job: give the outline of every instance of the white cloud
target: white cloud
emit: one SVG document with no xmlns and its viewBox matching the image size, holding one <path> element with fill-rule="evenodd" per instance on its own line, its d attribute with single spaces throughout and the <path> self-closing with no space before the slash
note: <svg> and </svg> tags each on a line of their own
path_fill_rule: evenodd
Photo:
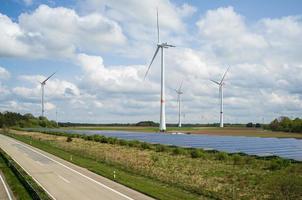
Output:
<svg viewBox="0 0 302 200">
<path fill-rule="evenodd" d="M 204 40 L 205 45 L 210 46 L 217 56 L 224 57 L 228 57 L 228 61 L 241 61 L 242 59 L 249 60 L 253 60 L 257 58 L 263 54 L 263 50 L 267 48 L 268 44 L 262 35 L 256 33 L 249 29 L 245 23 L 244 17 L 236 13 L 232 7 L 223 7 L 214 10 L 210 10 L 206 12 L 205 16 L 201 17 L 199 21 L 196 23 L 199 29 L 199 33 L 202 40 Z"/>
<path fill-rule="evenodd" d="M 190 5 L 186 4 L 179 8 L 168 0 L 147 0 L 143 1 L 137 0 L 130 0 L 126 3 L 122 0 L 113 1 L 107 0 L 104 1 L 100 0 L 94 0 L 92 1 L 87 0 L 80 1 L 83 8 L 89 12 L 97 10 L 101 11 L 111 18 L 122 23 L 126 23 L 132 26 L 136 23 L 138 28 L 142 25 L 155 27 L 156 23 L 156 8 L 159 8 L 160 22 L 161 28 L 170 30 L 179 31 L 184 30 L 184 25 L 181 19 L 177 12 L 178 10 L 183 12 L 187 14 L 194 12 L 194 8 Z"/>
<path fill-rule="evenodd" d="M 46 5 L 41 5 L 31 13 L 22 13 L 18 19 L 18 23 L 12 22 L 7 16 L 0 14 L 0 56 L 13 56 L 40 57 L 46 57 L 59 56 L 62 58 L 72 57 L 76 51 L 83 51 L 98 52 L 113 48 L 111 47 L 122 45 L 126 43 L 126 39 L 119 25 L 115 22 L 97 13 L 92 13 L 82 16 L 78 15 L 74 10 L 62 7 L 51 8 Z"/>
<path fill-rule="evenodd" d="M 20 38 L 25 35 L 17 23 L 15 23 L 8 17 L 7 16 L 0 13 L 0 57 L 20 56 L 24 56 L 27 52 L 28 50 L 28 46 L 21 41 L 20 42 Z"/>
<path fill-rule="evenodd" d="M 90 84 L 90 87 L 95 89 L 98 88 L 102 89 L 104 91 L 109 91 L 115 93 L 119 92 L 128 93 L 126 92 L 137 93 L 142 92 L 149 86 L 153 87 L 147 82 L 143 82 L 143 74 L 146 70 L 145 66 L 118 66 L 106 67 L 104 66 L 102 57 L 98 56 L 94 56 L 83 54 L 79 54 L 77 58 L 76 63 L 81 66 L 84 72 L 84 80 Z"/>
<path fill-rule="evenodd" d="M 4 68 L 0 66 L 0 80 L 3 79 L 8 79 L 10 77 L 10 73 Z"/>
<path fill-rule="evenodd" d="M 178 12 L 180 15 L 180 16 L 184 17 L 188 17 L 193 15 L 197 10 L 197 8 L 193 6 L 186 3 L 185 3 L 179 8 L 177 8 Z"/>
<path fill-rule="evenodd" d="M 53 104 L 48 102 L 46 102 L 44 106 L 45 106 L 45 110 L 48 111 L 50 111 L 56 108 L 57 107 Z"/>
</svg>

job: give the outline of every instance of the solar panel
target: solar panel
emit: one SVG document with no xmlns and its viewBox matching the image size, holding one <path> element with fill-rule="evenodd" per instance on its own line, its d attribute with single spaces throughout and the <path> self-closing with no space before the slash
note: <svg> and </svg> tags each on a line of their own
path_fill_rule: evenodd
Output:
<svg viewBox="0 0 302 200">
<path fill-rule="evenodd" d="M 77 130 L 55 129 L 43 129 L 49 131 L 57 131 L 69 133 L 75 133 L 91 135 L 96 134 L 128 140 L 137 140 L 150 143 L 156 143 L 168 145 L 172 145 L 184 147 L 190 147 L 199 148 L 207 150 L 210 149 L 214 149 L 220 151 L 224 151 L 229 153 L 233 153 L 240 152 L 252 155 L 263 156 L 278 156 L 295 160 L 302 161 L 302 140 L 291 138 L 263 138 L 255 137 L 233 136 L 202 135 L 192 134 L 172 134 L 150 133 L 139 132 L 121 131 L 111 131 L 89 130 Z"/>
</svg>

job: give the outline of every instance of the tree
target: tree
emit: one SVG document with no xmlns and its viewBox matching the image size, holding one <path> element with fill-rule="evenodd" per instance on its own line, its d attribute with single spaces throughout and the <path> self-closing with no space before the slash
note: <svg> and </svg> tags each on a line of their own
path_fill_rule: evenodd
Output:
<svg viewBox="0 0 302 200">
<path fill-rule="evenodd" d="M 246 127 L 250 127 L 249 128 L 253 127 L 253 123 L 251 122 L 250 122 L 246 124 Z"/>
</svg>

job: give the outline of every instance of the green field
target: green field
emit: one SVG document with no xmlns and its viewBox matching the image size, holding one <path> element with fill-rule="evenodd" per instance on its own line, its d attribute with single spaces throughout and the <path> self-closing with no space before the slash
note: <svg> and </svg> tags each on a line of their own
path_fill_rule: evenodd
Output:
<svg viewBox="0 0 302 200">
<path fill-rule="evenodd" d="M 302 134 L 300 133 L 279 132 L 275 131 L 264 130 L 261 128 L 256 128 L 234 127 L 226 127 L 222 128 L 216 127 L 180 127 L 182 128 L 174 127 L 167 127 L 167 132 L 179 132 L 195 134 L 221 135 L 234 136 L 260 137 L 265 137 L 288 138 L 293 138 L 302 139 Z M 91 126 L 80 126 L 78 127 L 65 127 L 64 129 L 87 130 L 116 130 L 120 131 L 151 132 L 158 132 L 158 127 L 150 127 L 128 126 L 95 126 L 97 127 Z"/>
<path fill-rule="evenodd" d="M 94 172 L 112 179 L 114 169 L 117 173 L 116 181 L 142 192 L 159 199 L 270 199 L 301 199 L 302 193 L 302 165 L 301 163 L 279 158 L 262 159 L 251 156 L 241 155 L 235 154 L 233 155 L 220 152 L 206 152 L 201 150 L 180 148 L 176 147 L 169 147 L 161 145 L 154 145 L 132 141 L 132 142 L 101 137 L 102 136 L 87 136 L 84 138 L 73 138 L 67 143 L 67 137 L 33 132 L 14 131 L 12 136 L 27 143 L 49 152 L 69 161 L 71 154 L 73 157 L 73 162 Z"/>
</svg>

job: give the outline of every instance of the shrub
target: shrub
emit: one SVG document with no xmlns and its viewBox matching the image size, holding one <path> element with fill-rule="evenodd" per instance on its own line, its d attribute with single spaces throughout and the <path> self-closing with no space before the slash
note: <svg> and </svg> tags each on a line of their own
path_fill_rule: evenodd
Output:
<svg viewBox="0 0 302 200">
<path fill-rule="evenodd" d="M 185 154 L 185 150 L 181 148 L 177 147 L 176 147 L 172 150 L 172 154 L 174 155 L 178 155 Z"/>
<path fill-rule="evenodd" d="M 112 144 L 116 144 L 117 142 L 117 138 L 114 138 L 111 137 L 107 138 L 108 143 Z"/>
<path fill-rule="evenodd" d="M 283 168 L 288 167 L 290 165 L 290 161 L 289 160 L 281 159 L 275 159 L 277 160 L 272 160 L 267 168 L 268 169 L 273 171 L 282 169 Z"/>
<path fill-rule="evenodd" d="M 72 137 L 70 136 L 68 136 L 66 140 L 66 142 L 72 142 Z"/>
<path fill-rule="evenodd" d="M 85 139 L 90 141 L 94 139 L 95 138 L 91 135 L 88 135 L 88 136 L 83 139 Z"/>
<path fill-rule="evenodd" d="M 133 141 L 128 141 L 128 146 L 131 147 L 139 147 L 140 146 L 140 142 L 136 140 L 131 140 Z"/>
<path fill-rule="evenodd" d="M 128 142 L 125 140 L 118 140 L 118 144 L 122 146 L 124 146 L 128 145 Z"/>
<path fill-rule="evenodd" d="M 226 160 L 228 157 L 227 153 L 223 152 L 218 152 L 216 155 L 216 159 L 219 160 Z"/>
<path fill-rule="evenodd" d="M 254 161 L 253 157 L 249 156 L 246 156 L 244 160 L 245 164 L 252 164 Z"/>
<path fill-rule="evenodd" d="M 242 156 L 241 156 L 237 154 L 233 156 L 233 164 L 235 165 L 239 165 L 243 164 L 243 161 Z"/>
<path fill-rule="evenodd" d="M 149 144 L 144 142 L 141 143 L 141 148 L 144 149 L 150 149 L 151 148 Z"/>
<path fill-rule="evenodd" d="M 199 158 L 204 156 L 203 152 L 197 149 L 193 149 L 193 151 L 192 149 L 190 153 L 192 158 Z"/>
<path fill-rule="evenodd" d="M 108 143 L 108 141 L 106 137 L 102 136 L 100 139 L 100 142 L 103 143 Z"/>
<path fill-rule="evenodd" d="M 155 147 L 155 151 L 158 152 L 163 152 L 167 150 L 167 147 L 165 145 L 157 144 Z"/>
</svg>

